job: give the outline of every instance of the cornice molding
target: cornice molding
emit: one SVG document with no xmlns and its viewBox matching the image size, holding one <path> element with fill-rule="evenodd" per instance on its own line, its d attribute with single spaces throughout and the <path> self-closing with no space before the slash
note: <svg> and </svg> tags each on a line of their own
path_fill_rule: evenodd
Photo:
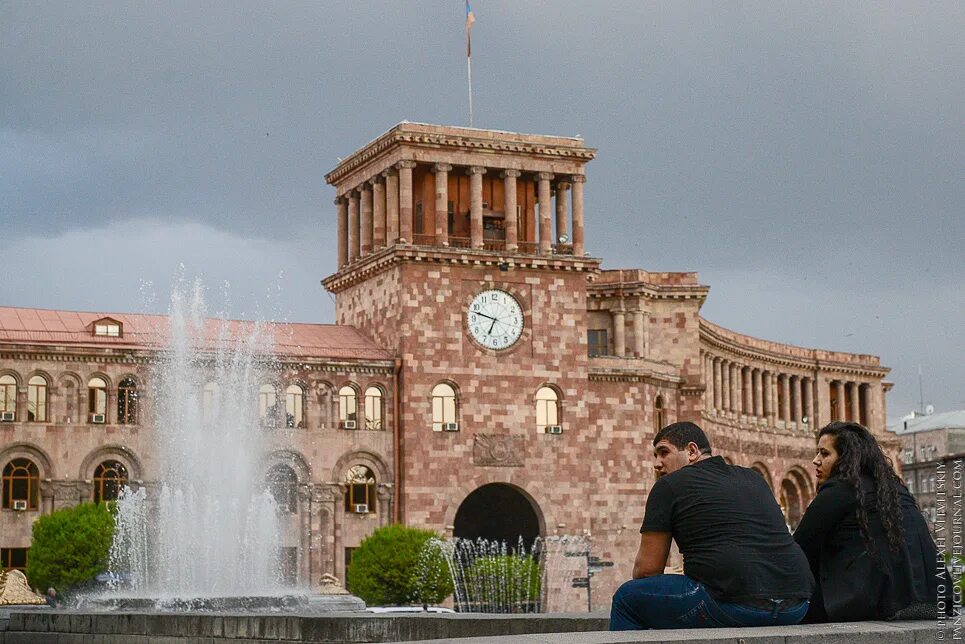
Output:
<svg viewBox="0 0 965 644">
<path fill-rule="evenodd" d="M 343 160 L 334 170 L 324 176 L 327 183 L 334 184 L 370 161 L 381 156 L 392 148 L 404 145 L 422 147 L 443 148 L 461 151 L 491 151 L 513 153 L 552 159 L 557 158 L 590 161 L 596 156 L 596 149 L 580 146 L 553 145 L 549 142 L 497 140 L 485 137 L 474 137 L 469 134 L 417 132 L 404 130 L 401 126 L 397 126 Z"/>
<path fill-rule="evenodd" d="M 587 257 L 580 258 L 568 255 L 524 255 L 510 252 L 463 248 L 418 246 L 403 244 L 398 244 L 379 250 L 341 269 L 336 273 L 322 280 L 321 284 L 329 291 L 336 293 L 395 267 L 411 263 L 447 263 L 466 266 L 498 268 L 502 264 L 507 264 L 512 268 L 576 272 L 583 272 L 593 275 L 599 272 L 600 259 Z"/>
</svg>

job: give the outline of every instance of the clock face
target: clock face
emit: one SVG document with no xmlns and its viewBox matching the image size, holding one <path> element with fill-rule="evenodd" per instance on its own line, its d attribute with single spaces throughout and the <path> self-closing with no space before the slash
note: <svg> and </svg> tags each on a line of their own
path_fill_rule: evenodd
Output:
<svg viewBox="0 0 965 644">
<path fill-rule="evenodd" d="M 509 293 L 496 289 L 481 291 L 474 297 L 467 310 L 467 320 L 469 332 L 474 340 L 484 347 L 495 350 L 507 349 L 515 344 L 521 336 L 524 326 L 523 311 L 518 301 Z"/>
</svg>

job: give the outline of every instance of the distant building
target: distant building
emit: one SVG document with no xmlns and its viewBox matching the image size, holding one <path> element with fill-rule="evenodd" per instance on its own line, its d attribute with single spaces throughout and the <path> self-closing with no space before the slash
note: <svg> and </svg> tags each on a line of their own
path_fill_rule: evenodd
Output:
<svg viewBox="0 0 965 644">
<path fill-rule="evenodd" d="M 402 122 L 342 161 L 325 179 L 335 190 L 338 252 L 322 285 L 336 296 L 336 325 L 276 325 L 277 375 L 262 386 L 258 405 L 273 446 L 265 456 L 264 475 L 285 513 L 285 573 L 292 582 L 315 588 L 324 573 L 343 579 L 354 548 L 378 526 L 398 521 L 455 536 L 535 540 L 556 534 L 590 535 L 594 554 L 617 563 L 594 577 L 595 608 L 607 607 L 611 593 L 630 573 L 648 490 L 654 483 L 650 441 L 661 426 L 684 419 L 702 424 L 721 457 L 759 472 L 794 527 L 814 494 L 814 430 L 835 419 L 864 423 L 896 455 L 899 442 L 885 432 L 886 369 L 875 356 L 792 346 L 726 330 L 699 315 L 709 290 L 693 272 L 650 272 L 639 268 L 603 270 L 600 258 L 587 252 L 583 233 L 608 214 L 584 210 L 585 167 L 597 154 L 580 139 Z M 121 485 L 153 487 L 158 477 L 150 415 L 151 367 L 158 359 L 159 341 L 150 331 L 164 322 L 139 315 L 0 308 L 0 466 L 3 470 L 0 546 L 3 567 L 22 567 L 28 556 L 31 523 L 42 514 L 81 501 L 112 499 Z M 553 591 L 562 608 L 585 607 L 585 594 L 566 585 Z M 659 229 L 659 222 L 641 212 L 638 235 Z M 600 189 L 615 181 L 637 181 L 633 176 L 605 178 Z"/>
<path fill-rule="evenodd" d="M 922 415 L 916 413 L 890 426 L 889 430 L 897 435 L 901 442 L 900 462 L 902 475 L 909 490 L 916 499 L 933 532 L 936 516 L 938 481 L 938 465 L 949 457 L 965 453 L 965 409 L 942 413 Z"/>
</svg>

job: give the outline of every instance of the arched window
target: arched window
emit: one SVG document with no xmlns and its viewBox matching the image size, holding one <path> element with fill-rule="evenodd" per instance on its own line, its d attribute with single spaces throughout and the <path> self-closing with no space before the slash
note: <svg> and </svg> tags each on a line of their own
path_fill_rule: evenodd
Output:
<svg viewBox="0 0 965 644">
<path fill-rule="evenodd" d="M 211 422 L 215 420 L 219 414 L 220 402 L 220 386 L 215 382 L 210 382 L 204 385 L 202 392 L 202 413 L 204 422 Z"/>
<path fill-rule="evenodd" d="M 48 404 L 48 382 L 43 376 L 35 375 L 28 380 L 28 421 L 37 422 L 48 422 L 47 410 Z"/>
<path fill-rule="evenodd" d="M 339 389 L 339 419 L 341 427 L 347 429 L 357 429 L 357 393 L 354 387 L 346 385 Z"/>
<path fill-rule="evenodd" d="M 88 385 L 88 404 L 89 412 L 92 421 L 105 422 L 106 418 L 107 400 L 107 384 L 105 380 L 99 377 L 94 377 L 89 380 Z"/>
<path fill-rule="evenodd" d="M 295 513 L 297 509 L 297 476 L 292 468 L 286 465 L 280 464 L 272 467 L 267 473 L 266 480 L 268 489 L 280 511 L 291 513 Z"/>
<path fill-rule="evenodd" d="M 365 429 L 372 430 L 383 430 L 383 399 L 382 390 L 377 387 L 373 386 L 367 388 L 365 392 L 364 404 L 365 420 Z"/>
<path fill-rule="evenodd" d="M 2 509 L 23 509 L 36 510 L 39 506 L 39 470 L 33 462 L 25 458 L 19 458 L 13 460 L 6 465 L 3 471 L 2 492 Z"/>
<path fill-rule="evenodd" d="M 286 388 L 286 425 L 291 428 L 298 427 L 304 427 L 304 392 L 301 386 L 293 384 Z"/>
<path fill-rule="evenodd" d="M 662 395 L 658 395 L 655 400 L 654 405 L 654 417 L 655 431 L 659 432 L 666 424 L 666 412 Z"/>
<path fill-rule="evenodd" d="M 545 386 L 537 390 L 535 399 L 536 405 L 537 432 L 545 433 L 551 427 L 560 426 L 560 420 L 559 397 L 555 389 L 551 387 Z"/>
<path fill-rule="evenodd" d="M 449 383 L 439 383 L 432 390 L 431 396 L 432 400 L 432 427 L 433 431 L 437 431 L 450 430 L 454 428 L 458 428 L 457 421 L 457 400 L 454 388 Z"/>
<path fill-rule="evenodd" d="M 138 394 L 136 382 L 131 378 L 126 378 L 120 382 L 118 389 L 118 413 L 117 420 L 118 424 L 127 425 L 132 425 L 137 423 Z"/>
<path fill-rule="evenodd" d="M 96 468 L 94 475 L 94 503 L 112 501 L 117 499 L 122 488 L 128 484 L 129 476 L 126 467 L 118 461 L 105 461 Z"/>
<path fill-rule="evenodd" d="M 362 465 L 353 466 L 348 472 L 345 481 L 346 485 L 345 506 L 346 511 L 360 514 L 373 513 L 376 508 L 376 478 L 370 469 Z"/>
<path fill-rule="evenodd" d="M 270 384 L 262 384 L 259 390 L 259 414 L 262 424 L 268 426 L 274 426 L 277 410 L 277 394 L 274 386 Z"/>
<path fill-rule="evenodd" d="M 16 379 L 12 376 L 8 374 L 0 376 L 0 412 L 5 420 L 16 420 L 16 404 L 17 386 Z"/>
</svg>

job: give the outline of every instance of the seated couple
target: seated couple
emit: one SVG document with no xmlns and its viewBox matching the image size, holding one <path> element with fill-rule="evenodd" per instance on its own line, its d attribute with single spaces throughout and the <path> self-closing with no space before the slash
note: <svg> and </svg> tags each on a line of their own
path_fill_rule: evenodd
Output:
<svg viewBox="0 0 965 644">
<path fill-rule="evenodd" d="M 854 423 L 832 423 L 820 431 L 815 464 L 819 488 L 793 537 L 766 481 L 754 470 L 727 464 L 720 456 L 712 456 L 710 443 L 702 430 L 694 423 L 682 422 L 663 427 L 653 440 L 654 466 L 658 478 L 648 495 L 639 548 L 633 568 L 633 579 L 621 585 L 612 599 L 610 630 L 781 625 L 811 622 L 935 617 L 937 597 L 936 548 L 918 507 L 869 431 Z M 684 560 L 684 575 L 664 575 L 672 540 L 676 541 Z"/>
</svg>

